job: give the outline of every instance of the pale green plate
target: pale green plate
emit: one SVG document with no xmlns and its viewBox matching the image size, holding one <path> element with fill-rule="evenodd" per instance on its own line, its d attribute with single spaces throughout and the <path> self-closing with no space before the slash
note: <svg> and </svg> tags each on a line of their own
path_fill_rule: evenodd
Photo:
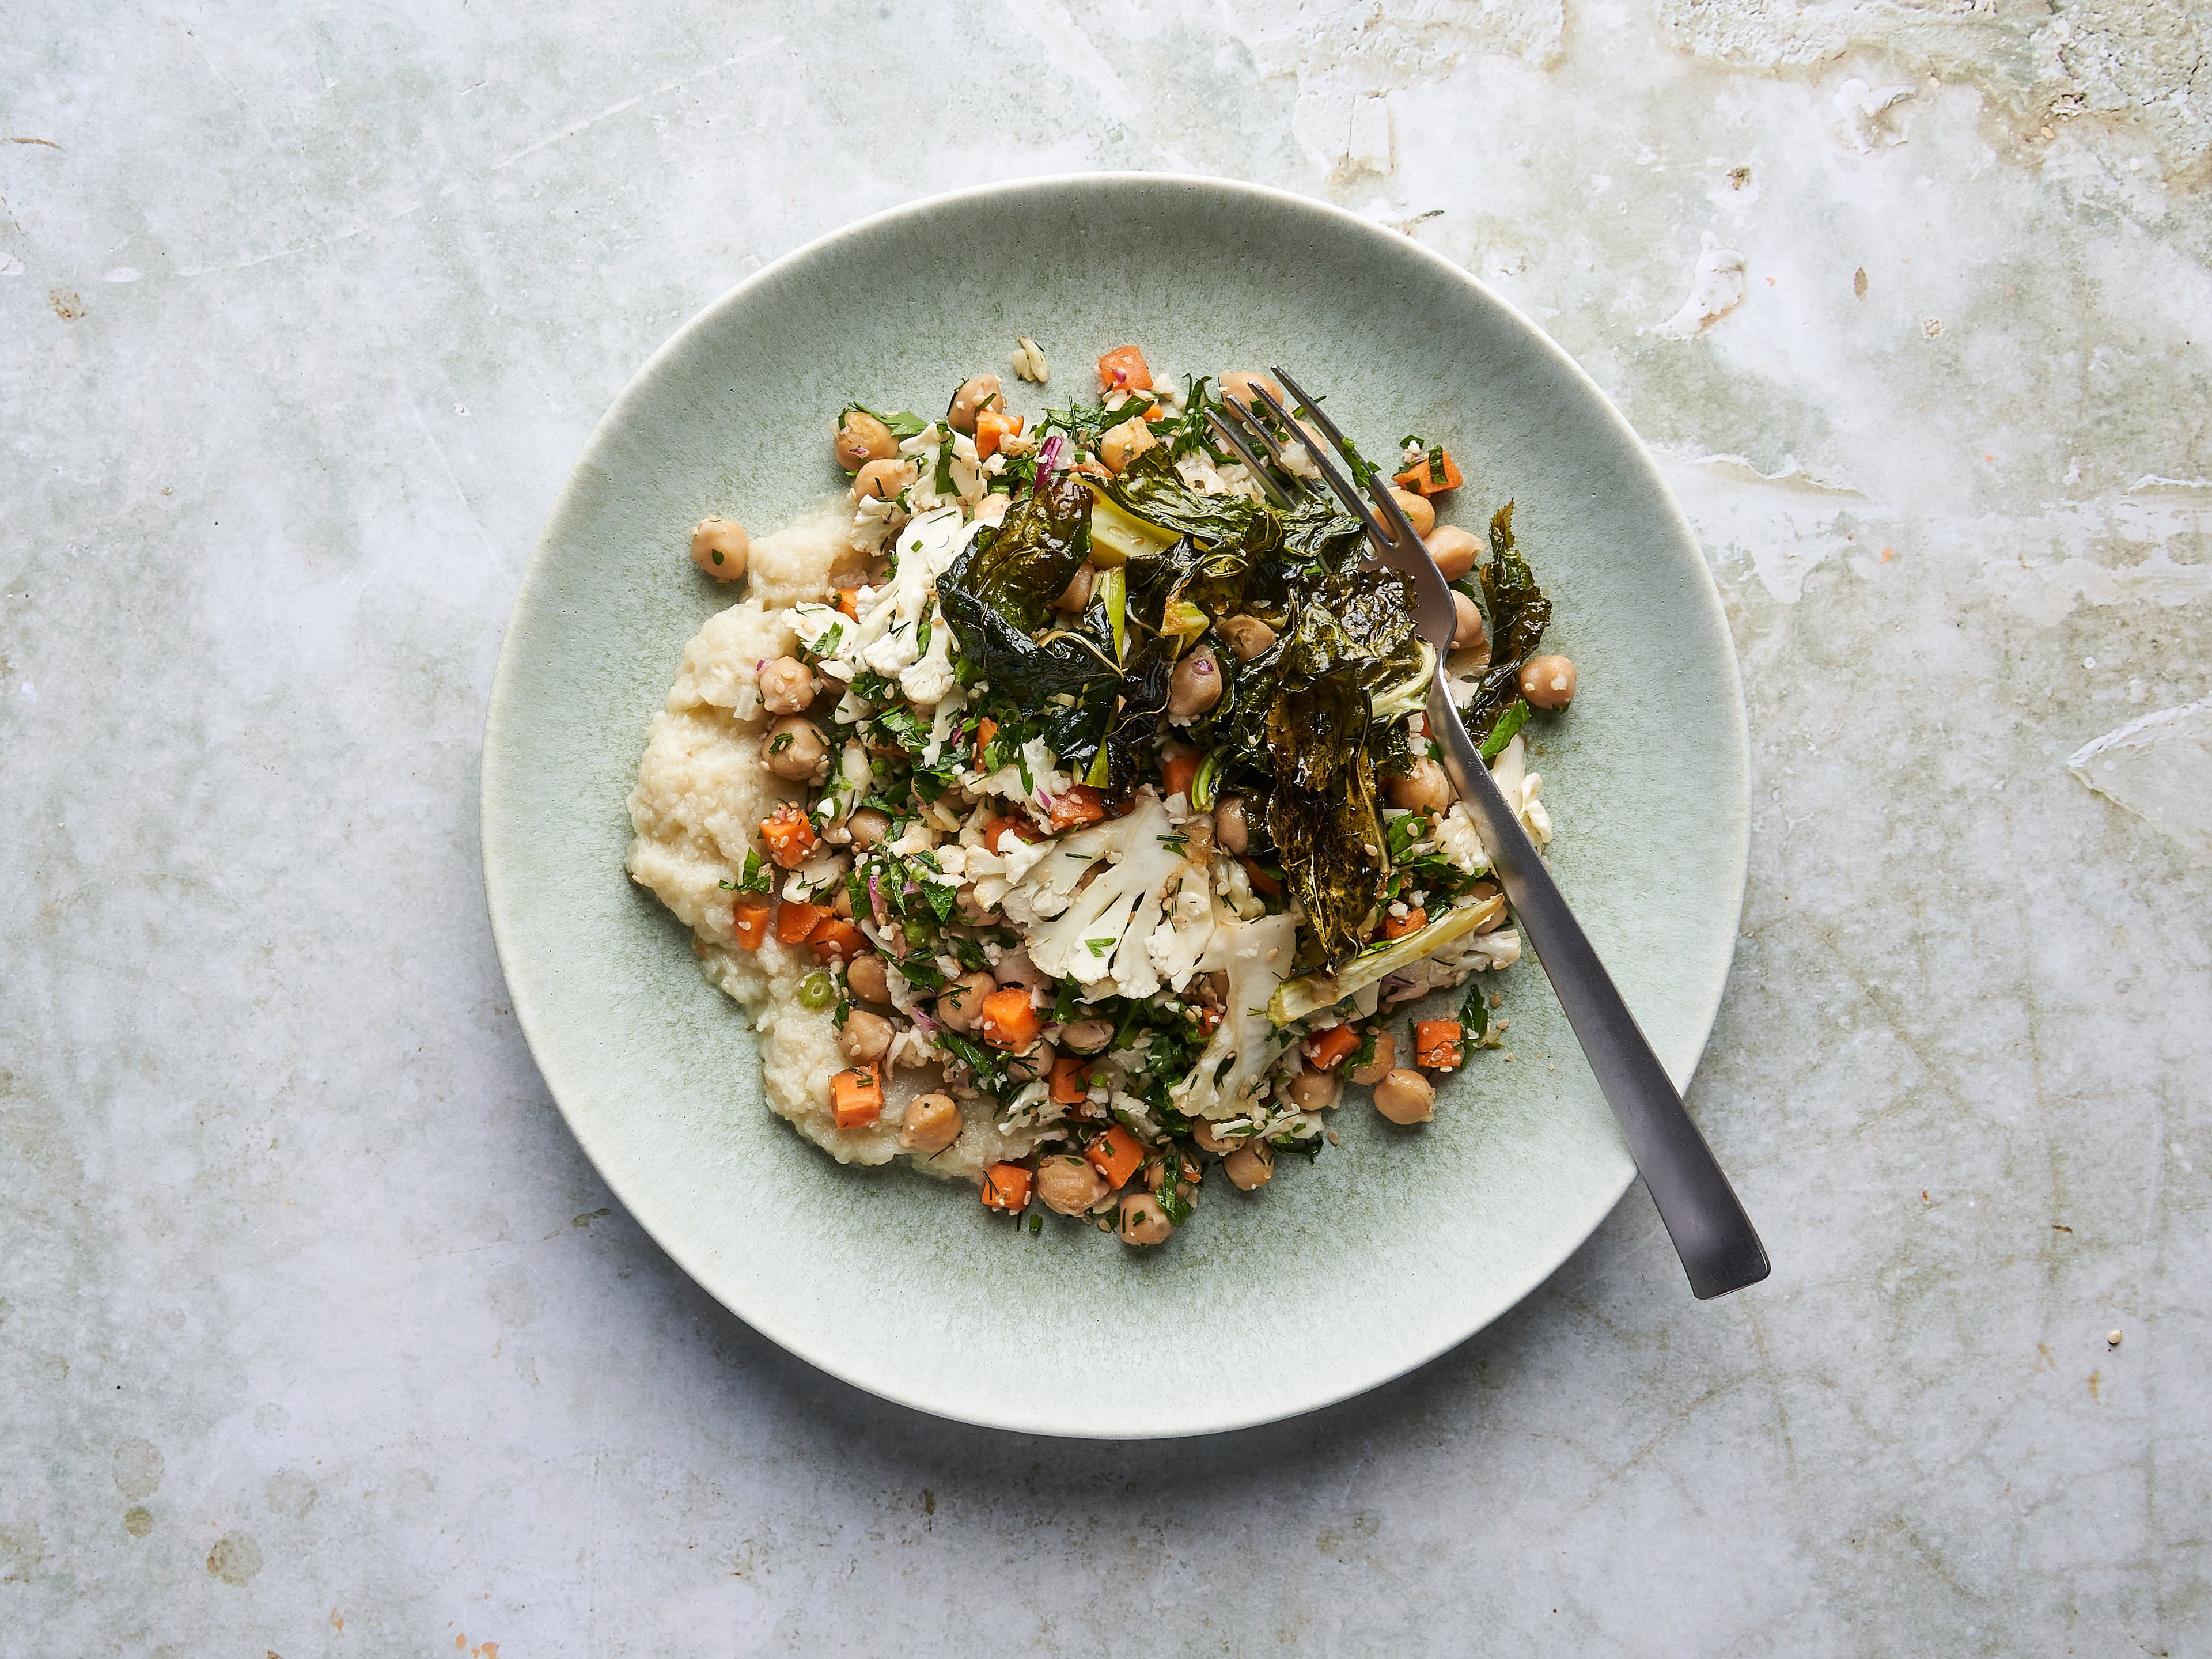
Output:
<svg viewBox="0 0 2212 1659">
<path fill-rule="evenodd" d="M 710 512 L 771 528 L 835 486 L 828 428 L 844 403 L 927 410 L 972 372 L 1000 371 L 1021 413 L 1097 396 L 1091 359 L 1130 341 L 1172 374 L 1284 363 L 1376 454 L 1411 430 L 1448 442 L 1468 477 L 1451 514 L 1472 527 L 1510 494 L 1522 543 L 1557 609 L 1550 641 L 1583 670 L 1574 708 L 1537 728 L 1559 878 L 1676 1081 L 1687 1082 L 1722 996 L 1745 885 L 1747 808 L 1745 726 L 1735 663 L 1718 599 L 1691 532 L 1632 430 L 1564 351 L 1477 281 L 1401 235 L 1303 198 L 1213 179 L 1105 175 L 1026 181 L 926 201 L 858 223 L 768 267 L 690 321 L 639 373 L 599 426 L 553 511 L 516 603 L 497 672 L 483 752 L 482 816 L 489 909 L 515 1008 L 546 1082 L 589 1157 L 657 1243 L 737 1316 L 821 1369 L 893 1401 L 974 1423 L 1066 1436 L 1174 1436 L 1222 1430 L 1299 1413 L 1385 1382 L 1466 1338 L 1528 1293 L 1591 1232 L 1632 1177 L 1625 1147 L 1533 961 L 1502 975 L 1510 1040 L 1450 1080 L 1426 1129 L 1394 1130 L 1353 1091 L 1332 1119 L 1342 1143 L 1249 1197 L 1211 1180 L 1193 1222 L 1164 1248 L 1142 1255 L 1056 1217 L 1035 1237 L 983 1212 L 970 1190 L 902 1171 L 842 1169 L 767 1110 L 749 1021 L 699 975 L 684 931 L 623 872 L 629 791 L 648 725 L 700 621 L 729 601 L 690 564 L 688 531 Z M 1053 364 L 1048 387 L 1020 386 L 1006 368 L 1018 333 L 1036 337 Z"/>
</svg>

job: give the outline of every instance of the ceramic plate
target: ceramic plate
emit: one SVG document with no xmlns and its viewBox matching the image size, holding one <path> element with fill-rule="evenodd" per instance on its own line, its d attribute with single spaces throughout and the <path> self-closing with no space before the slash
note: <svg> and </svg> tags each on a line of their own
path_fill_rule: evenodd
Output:
<svg viewBox="0 0 2212 1659">
<path fill-rule="evenodd" d="M 1742 901 L 1747 848 L 1747 750 L 1737 669 L 1719 603 L 1693 537 L 1632 429 L 1563 350 L 1477 281 L 1402 235 L 1305 198 L 1218 180 L 1109 174 L 1025 181 L 927 201 L 860 222 L 763 270 L 691 320 L 644 366 L 599 426 L 552 513 L 515 604 L 490 704 L 483 766 L 483 836 L 490 911 L 514 1006 L 544 1079 L 581 1145 L 639 1223 L 714 1296 L 770 1339 L 848 1382 L 932 1413 L 1024 1431 L 1092 1437 L 1185 1436 L 1283 1418 L 1373 1387 L 1455 1345 L 1528 1294 L 1594 1230 L 1633 1176 L 1622 1140 L 1533 961 L 1501 975 L 1510 1039 L 1445 1084 L 1433 1125 L 1409 1133 L 1383 1123 L 1355 1090 L 1331 1118 L 1342 1143 L 1249 1196 L 1209 1181 L 1195 1218 L 1167 1247 L 1143 1254 L 1055 1218 L 1036 1237 L 984 1212 L 970 1191 L 903 1170 L 840 1168 L 767 1109 L 749 1020 L 698 975 L 686 932 L 623 872 L 626 804 L 649 724 L 701 621 L 736 597 L 699 577 L 686 554 L 690 526 L 711 512 L 771 528 L 836 487 L 828 426 L 847 401 L 923 409 L 973 372 L 1000 371 L 1019 412 L 1095 397 L 1097 353 L 1130 341 L 1172 374 L 1282 362 L 1375 454 L 1410 430 L 1447 442 L 1469 479 L 1450 514 L 1472 527 L 1510 494 L 1521 542 L 1557 610 L 1547 643 L 1581 665 L 1577 703 L 1540 732 L 1557 876 L 1677 1083 L 1686 1083 L 1721 999 Z M 1036 337 L 1053 365 L 1047 388 L 1019 385 L 1006 368 L 1018 334 Z"/>
</svg>

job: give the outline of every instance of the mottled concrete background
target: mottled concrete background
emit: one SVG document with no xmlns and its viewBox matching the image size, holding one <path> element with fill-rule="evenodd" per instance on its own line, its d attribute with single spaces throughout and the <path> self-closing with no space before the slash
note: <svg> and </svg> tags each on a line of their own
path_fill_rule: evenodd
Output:
<svg viewBox="0 0 2212 1659">
<path fill-rule="evenodd" d="M 1607 1655 L 2171 1654 L 2212 1651 L 2209 873 L 2212 853 L 2212 21 L 2196 1 L 1410 0 L 1389 5 L 1190 0 L 817 7 L 440 4 L 13 8 L 0 46 L 0 1651 L 65 1655 L 1458 1651 Z M 1692 1304 L 1639 1194 L 1522 1310 L 1420 1374 L 1312 1419 L 1196 1445 L 1042 1444 L 924 1420 L 856 1395 L 774 1351 L 698 1292 L 617 1212 L 551 1109 L 507 1007 L 481 905 L 473 799 L 483 702 L 515 579 L 563 472 L 611 395 L 676 324 L 761 263 L 859 214 L 970 181 L 1093 166 L 1200 169 L 1287 185 L 1366 211 L 1464 263 L 1540 320 L 1603 383 L 1657 452 L 1705 539 L 1746 668 L 1758 810 L 1742 950 L 1693 1102 L 1766 1229 L 1775 1279 L 1723 1306 Z"/>
</svg>

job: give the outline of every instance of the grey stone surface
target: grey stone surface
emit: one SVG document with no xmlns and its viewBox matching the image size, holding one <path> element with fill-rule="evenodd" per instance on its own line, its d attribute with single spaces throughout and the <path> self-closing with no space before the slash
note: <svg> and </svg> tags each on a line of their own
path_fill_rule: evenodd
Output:
<svg viewBox="0 0 2212 1659">
<path fill-rule="evenodd" d="M 15 1654 L 1494 1651 L 1653 1655 L 2186 1654 L 2212 1647 L 2208 820 L 2202 708 L 2068 763 L 2097 738 L 2212 695 L 2211 25 L 2184 0 L 1974 7 L 1444 0 L 1366 5 L 683 6 L 18 9 L 0 40 L 0 1651 Z M 1692 1305 L 1640 1195 L 1510 1317 L 1414 1376 L 1308 1420 L 1196 1444 L 1037 1443 L 919 1419 L 825 1381 L 722 1314 L 613 1209 L 547 1101 L 506 1006 L 481 907 L 472 803 L 480 714 L 507 603 L 543 512 L 597 412 L 677 322 L 763 261 L 863 211 L 989 177 L 1107 165 L 1218 171 L 1322 194 L 1405 228 L 1499 286 L 1592 369 L 1660 454 L 1705 539 L 1743 654 L 1755 757 L 1753 875 L 1733 988 L 1692 1095 L 1777 1257 L 1772 1283 L 1723 1306 Z"/>
</svg>

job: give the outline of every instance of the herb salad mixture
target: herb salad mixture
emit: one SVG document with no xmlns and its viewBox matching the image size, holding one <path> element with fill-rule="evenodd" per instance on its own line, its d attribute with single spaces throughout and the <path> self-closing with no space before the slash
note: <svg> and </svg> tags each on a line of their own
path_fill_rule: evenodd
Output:
<svg viewBox="0 0 2212 1659">
<path fill-rule="evenodd" d="M 993 1210 L 1092 1218 L 1131 1244 L 1158 1244 L 1188 1218 L 1209 1170 L 1247 1191 L 1267 1182 L 1281 1154 L 1317 1152 L 1345 1081 L 1371 1086 L 1376 1109 L 1398 1124 L 1431 1117 L 1435 1076 L 1497 1042 L 1496 998 L 1478 978 L 1456 1017 L 1394 1024 L 1402 1006 L 1517 959 L 1521 945 L 1473 824 L 1447 783 L 1421 712 L 1436 663 L 1402 576 L 1372 564 L 1358 524 L 1321 490 L 1301 431 L 1282 427 L 1281 508 L 1205 418 L 1266 377 L 1239 373 L 1161 389 L 1134 346 L 1101 357 L 1098 401 L 1016 416 L 994 374 L 965 381 L 939 417 L 851 405 L 836 421 L 836 454 L 850 478 L 850 546 L 867 561 L 822 594 L 759 612 L 791 642 L 782 655 L 743 663 L 715 716 L 751 744 L 773 788 L 742 849 L 720 842 L 721 909 L 699 923 L 702 953 L 794 982 L 797 1006 L 830 1022 L 842 1070 L 817 1067 L 822 1133 L 967 1173 Z M 1504 791 L 1539 842 L 1551 833 L 1518 734 L 1533 711 L 1563 708 L 1574 695 L 1574 665 L 1539 651 L 1551 610 L 1514 538 L 1510 501 L 1477 536 L 1436 519 L 1462 479 L 1448 453 L 1413 434 L 1399 446 L 1400 500 L 1460 597 L 1449 683 Z M 750 541 L 736 523 L 710 519 L 694 534 L 694 558 L 720 580 L 745 574 Z M 1045 380 L 1043 354 L 1024 339 L 1014 365 L 1024 380 Z M 671 895 L 634 852 L 633 874 Z"/>
</svg>

